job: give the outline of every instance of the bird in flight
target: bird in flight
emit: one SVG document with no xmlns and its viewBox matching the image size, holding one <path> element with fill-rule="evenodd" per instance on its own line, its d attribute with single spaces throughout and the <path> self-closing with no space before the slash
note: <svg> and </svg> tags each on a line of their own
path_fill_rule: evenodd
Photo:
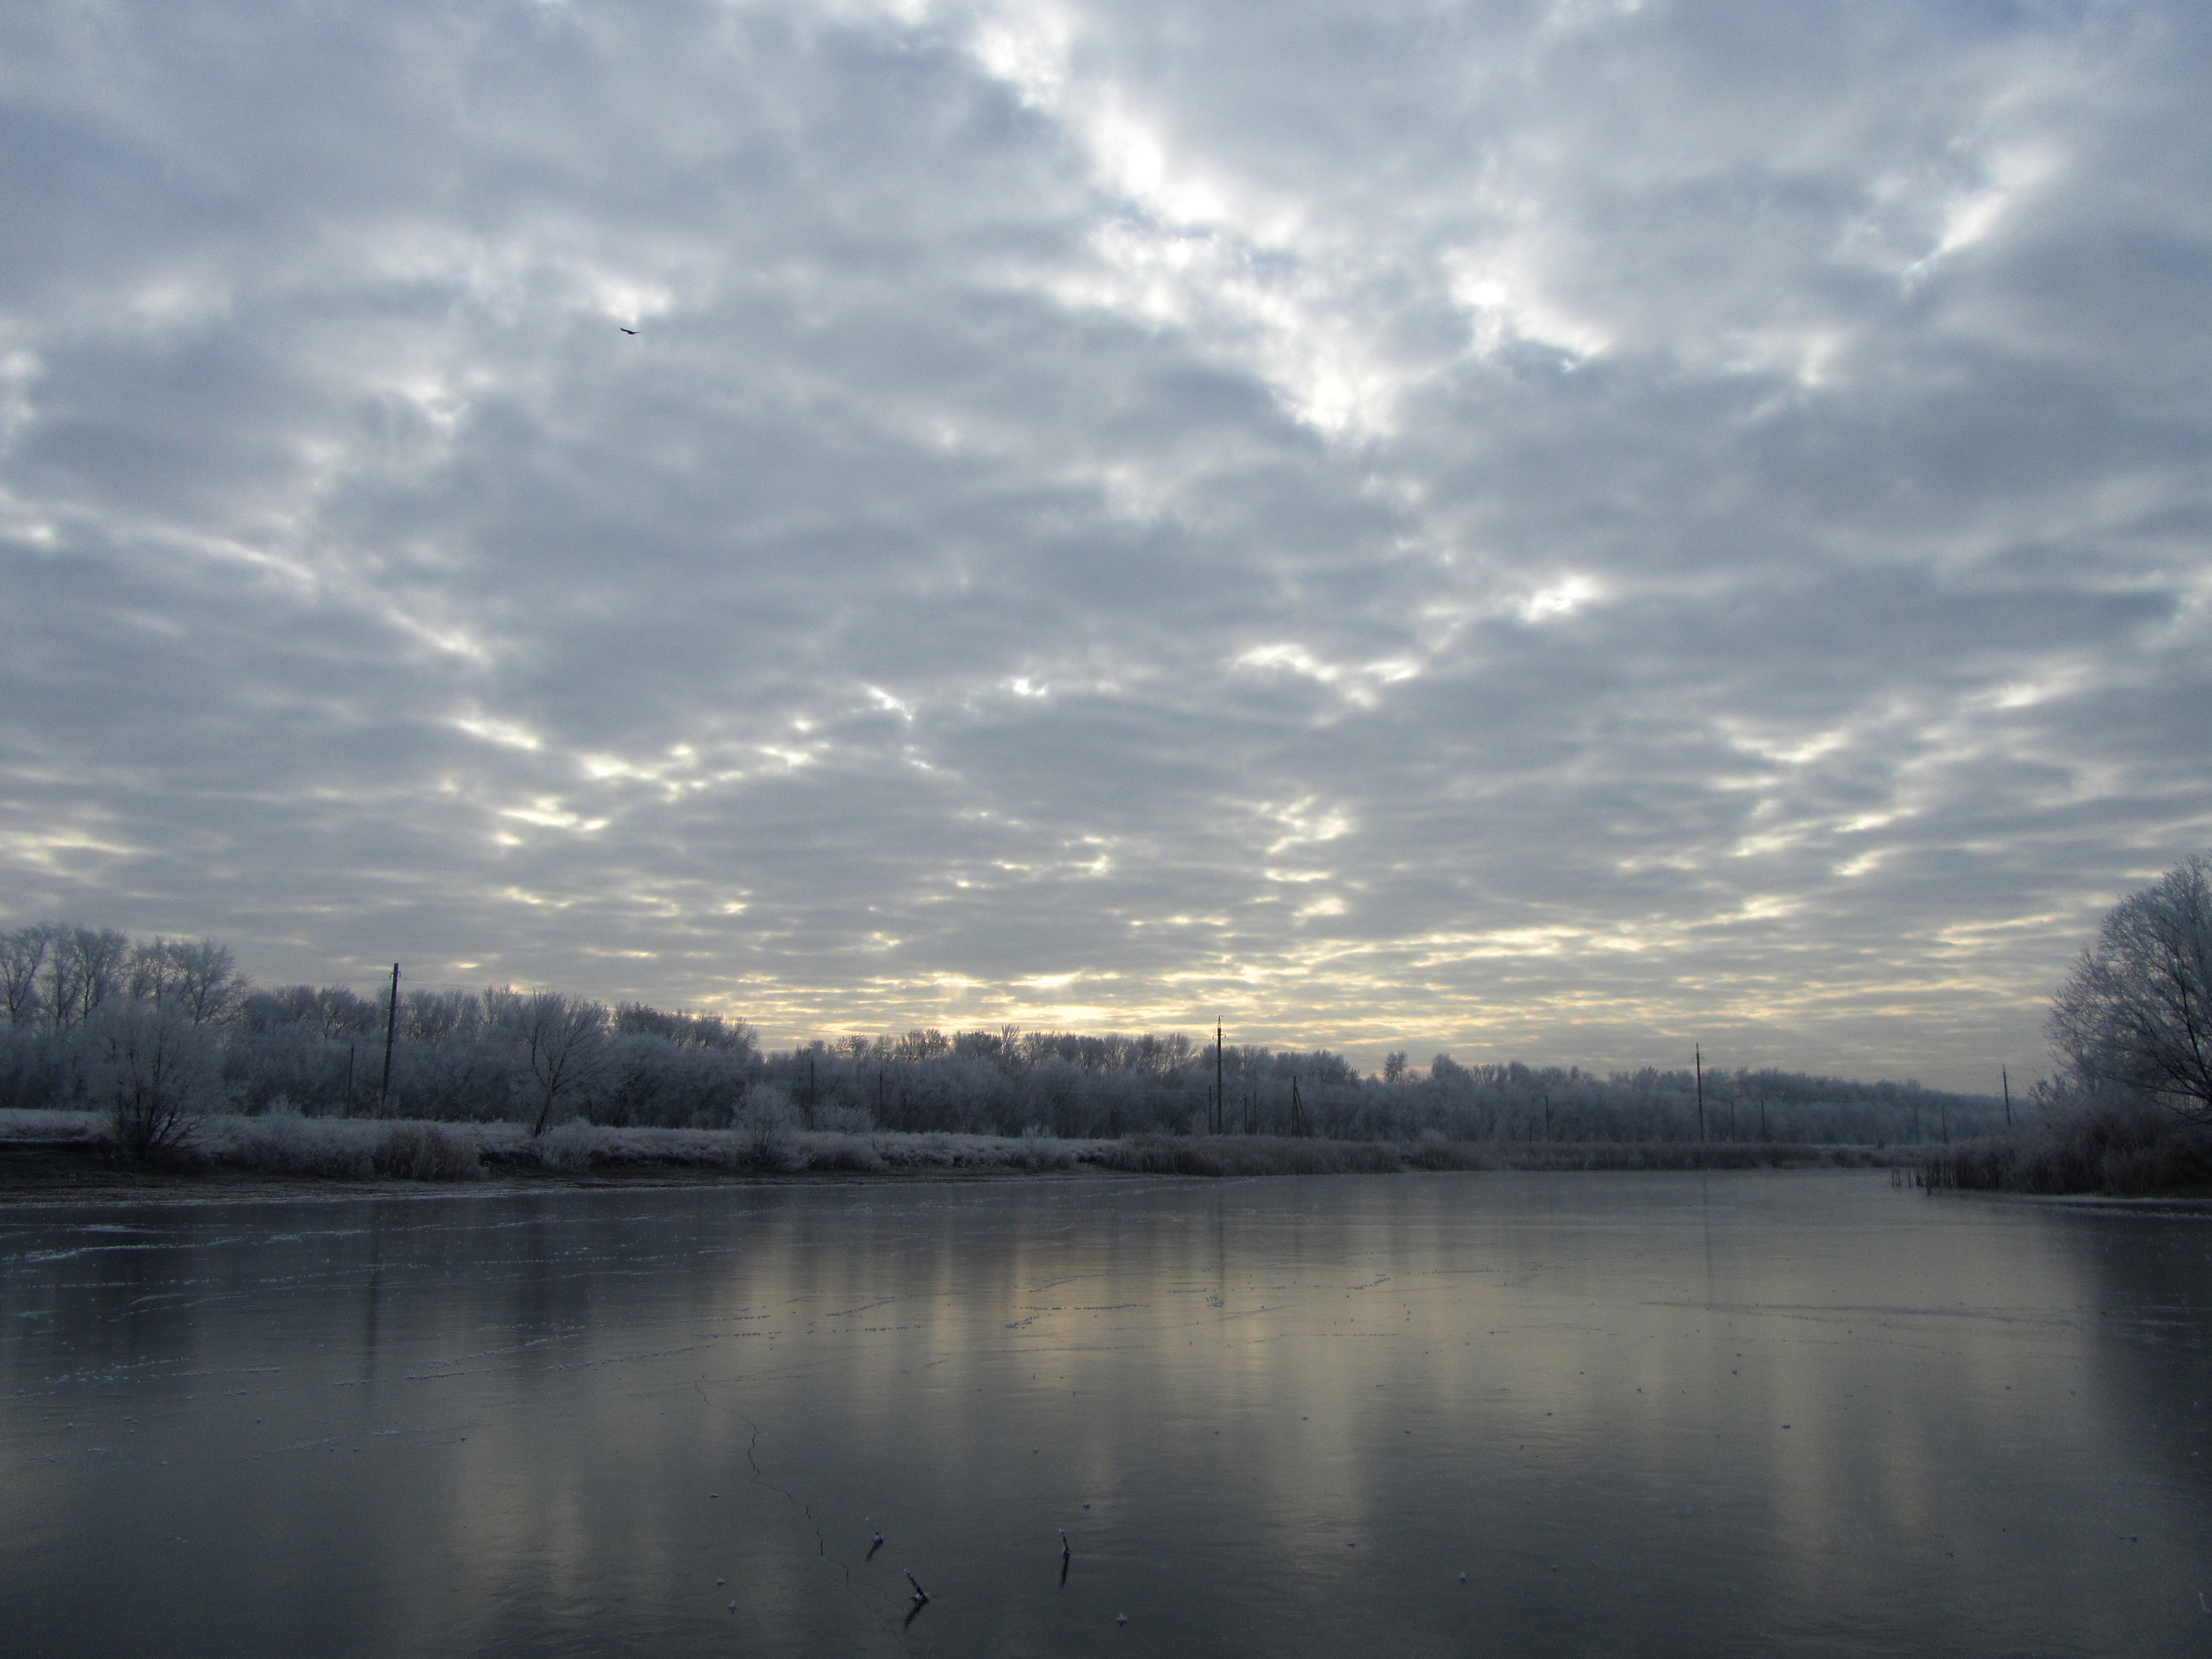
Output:
<svg viewBox="0 0 2212 1659">
<path fill-rule="evenodd" d="M 635 336 L 639 331 L 618 325 L 619 331 L 628 335 Z"/>
</svg>

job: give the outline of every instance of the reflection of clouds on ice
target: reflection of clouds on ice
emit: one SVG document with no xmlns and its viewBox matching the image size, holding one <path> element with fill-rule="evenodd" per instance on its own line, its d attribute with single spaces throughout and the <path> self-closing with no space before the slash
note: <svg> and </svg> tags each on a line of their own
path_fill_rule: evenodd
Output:
<svg viewBox="0 0 2212 1659">
<path fill-rule="evenodd" d="M 1043 1618 L 1103 1629 L 1118 1610 L 1180 1642 L 1321 1654 L 1382 1637 L 1420 1650 L 1463 1639 L 1468 1594 L 1482 1595 L 1501 1643 L 1540 1649 L 1562 1628 L 1557 1587 L 1581 1610 L 1656 1621 L 1711 1650 L 1777 1620 L 1836 1619 L 1900 1646 L 1934 1614 L 1916 1561 L 1978 1538 L 2032 1563 L 2079 1556 L 2069 1529 L 2021 1529 L 2024 1506 L 2089 1514 L 2124 1488 L 2135 1576 L 2035 1572 L 1963 1642 L 1969 1655 L 2014 1651 L 2051 1628 L 2142 1628 L 2185 1560 L 2200 1504 L 2171 1452 L 2209 1332 L 2187 1261 L 2150 1236 L 2019 1209 L 1942 1216 L 1861 1174 L 1611 1174 L 1347 1182 L 922 1183 L 515 1194 L 484 1201 L 289 1203 L 243 1230 L 236 1206 L 177 1205 L 148 1229 L 167 1252 L 88 1269 L 75 1247 L 118 1237 L 17 1206 L 7 1221 L 9 1305 L 52 1309 L 0 1347 L 0 1420 L 15 1462 L 0 1491 L 0 1524 L 52 1547 L 0 1564 L 17 1639 L 42 1651 L 113 1633 L 158 1649 L 244 1605 L 238 1651 L 278 1652 L 356 1585 L 394 1648 L 605 1646 L 709 1620 L 748 1650 L 842 1650 L 881 1645 L 906 1609 L 908 1563 L 947 1616 L 1005 1626 Z M 1605 1566 L 1678 1533 L 1689 1508 L 1698 1534 L 1666 1571 L 1622 1591 Z M 108 1539 L 125 1519 L 169 1546 L 143 1553 L 132 1596 L 113 1596 Z M 1707 1447 L 1705 1493 L 1689 1505 L 1665 1445 Z M 1222 1571 L 1206 1574 L 1132 1540 L 1202 1539 Z M 1974 1481 L 1928 1482 L 1927 1444 L 1972 1460 Z M 333 1486 L 344 1492 L 344 1528 L 300 1524 Z M 2082 1307 L 2103 1310 L 2098 1364 L 2081 1365 Z M 237 1540 L 282 1537 L 291 1571 Z M 1863 1573 L 1818 1571 L 1847 1542 Z"/>
</svg>

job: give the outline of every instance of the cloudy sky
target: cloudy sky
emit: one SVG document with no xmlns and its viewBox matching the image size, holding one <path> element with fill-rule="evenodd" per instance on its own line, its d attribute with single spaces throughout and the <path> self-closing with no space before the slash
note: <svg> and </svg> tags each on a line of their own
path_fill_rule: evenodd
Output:
<svg viewBox="0 0 2212 1659">
<path fill-rule="evenodd" d="M 2040 1006 L 2105 906 L 2211 839 L 2212 15 L 2198 0 L 27 0 L 0 21 L 0 915 L 222 938 L 262 981 L 535 983 L 745 1014 L 770 1038 L 936 1024 L 1210 1029 L 1251 1040 L 1591 1065 L 1776 1064 L 1981 1089 L 2041 1060 Z"/>
</svg>

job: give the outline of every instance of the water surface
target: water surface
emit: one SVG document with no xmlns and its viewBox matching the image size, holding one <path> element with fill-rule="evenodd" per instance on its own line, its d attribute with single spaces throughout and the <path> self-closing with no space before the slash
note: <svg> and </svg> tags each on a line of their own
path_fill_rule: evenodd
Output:
<svg viewBox="0 0 2212 1659">
<path fill-rule="evenodd" d="M 1921 1196 L 1867 1174 L 1606 1174 L 755 1188 L 0 1211 L 0 1652 L 47 1655 L 996 1654 L 2212 1654 L 2212 1436 L 2206 1431 L 2212 1228 L 2205 1220 Z M 911 1618 L 908 1569 L 933 1599 Z"/>
</svg>

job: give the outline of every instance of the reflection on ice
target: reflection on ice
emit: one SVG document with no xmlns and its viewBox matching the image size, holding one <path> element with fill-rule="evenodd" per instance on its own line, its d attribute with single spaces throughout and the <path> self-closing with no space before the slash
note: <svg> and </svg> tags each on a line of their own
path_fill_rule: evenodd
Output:
<svg viewBox="0 0 2212 1659">
<path fill-rule="evenodd" d="M 1897 1193 L 1877 1175 L 1601 1175 L 715 1189 L 39 1213 L 1 1217 L 0 1589 L 26 1650 L 522 1654 L 558 1650 L 1103 1652 L 1133 1613 L 1155 1650 L 1463 1653 L 1472 1635 L 1502 1650 L 1869 1653 L 1914 1648 L 1940 1627 L 1948 1652 L 2105 1652 L 2123 1629 L 2150 1651 L 2197 1639 L 2212 1526 L 2205 1413 L 2212 1226 Z"/>
</svg>

